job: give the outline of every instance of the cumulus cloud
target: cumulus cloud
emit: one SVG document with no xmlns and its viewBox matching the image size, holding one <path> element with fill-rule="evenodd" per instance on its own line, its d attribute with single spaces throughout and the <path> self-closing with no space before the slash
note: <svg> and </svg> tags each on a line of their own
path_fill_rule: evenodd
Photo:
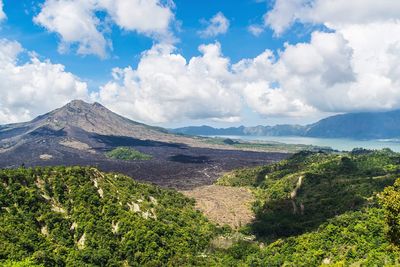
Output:
<svg viewBox="0 0 400 267">
<path fill-rule="evenodd" d="M 294 45 L 287 44 L 279 58 L 275 58 L 272 52 L 268 50 L 253 59 L 242 60 L 233 66 L 233 70 L 237 79 L 235 86 L 239 88 L 244 88 L 243 95 L 248 105 L 260 114 L 278 116 L 306 116 L 320 109 L 319 100 L 323 101 L 321 92 L 326 88 L 337 84 L 349 82 L 354 79 L 352 70 L 348 59 L 352 54 L 352 50 L 341 36 L 334 33 L 315 32 L 312 37 L 310 43 L 302 43 Z"/>
<path fill-rule="evenodd" d="M 35 22 L 43 26 L 49 31 L 58 33 L 61 38 L 61 43 L 59 47 L 59 52 L 66 52 L 71 44 L 77 44 L 78 46 L 77 53 L 83 55 L 94 54 L 104 58 L 106 56 L 107 42 L 102 33 L 98 29 L 100 21 L 94 14 L 94 6 L 92 1 L 71 1 L 47 0 L 42 7 L 41 11 L 34 19 Z"/>
<path fill-rule="evenodd" d="M 264 85 L 263 89 L 265 102 L 258 99 L 263 108 L 256 108 L 260 113 L 269 115 L 280 114 L 305 116 L 310 112 L 331 112 L 335 113 L 374 110 L 386 110 L 400 108 L 400 93 L 397 73 L 398 69 L 393 63 L 398 62 L 394 52 L 398 47 L 397 42 L 393 42 L 393 33 L 384 32 L 385 27 L 374 29 L 369 26 L 364 29 L 364 33 L 358 32 L 361 39 L 352 34 L 314 32 L 310 43 L 302 43 L 294 45 L 287 45 L 280 57 L 271 70 L 272 75 L 267 81 L 273 81 L 277 86 L 273 88 Z M 374 47 L 370 45 L 365 46 L 364 37 L 369 36 L 368 30 L 371 36 L 379 37 L 387 41 Z M 258 104 L 253 101 L 251 105 Z M 252 94 L 248 90 L 247 95 Z M 279 105 L 273 102 L 277 101 Z"/>
<path fill-rule="evenodd" d="M 4 13 L 3 6 L 3 2 L 4 1 L 0 0 L 0 21 L 4 20 L 5 18 L 6 20 L 6 14 Z"/>
<path fill-rule="evenodd" d="M 400 12 L 400 1 L 384 0 L 379 1 L 369 0 L 351 0 L 353 1 L 342 0 L 276 0 L 273 9 L 266 13 L 265 17 L 265 24 L 270 27 L 279 35 L 290 27 L 294 22 L 322 24 L 330 28 L 335 29 L 348 25 L 384 22 L 390 20 L 398 20 Z"/>
<path fill-rule="evenodd" d="M 312 35 L 309 43 L 287 44 L 275 60 L 270 52 L 264 57 L 264 65 L 260 66 L 260 57 L 238 63 L 236 68 L 257 81 L 242 84 L 248 104 L 261 114 L 305 115 L 309 112 L 332 112 L 336 113 L 357 111 L 380 110 L 387 110 L 400 108 L 399 74 L 400 22 L 400 3 L 386 0 L 381 1 L 359 0 L 352 1 L 336 0 L 277 0 L 272 10 L 265 15 L 265 23 L 273 29 L 278 36 L 291 26 L 294 22 L 320 24 L 330 28 L 331 32 L 323 32 L 315 31 Z"/>
<path fill-rule="evenodd" d="M 169 6 L 162 6 L 159 0 L 148 0 L 144 1 L 140 0 L 132 0 L 128 1 L 124 0 L 99 0 L 99 6 L 105 9 L 118 26 L 125 30 L 134 31 L 141 33 L 150 35 L 153 34 L 166 34 L 168 30 L 170 21 L 173 18 L 173 14 Z"/>
<path fill-rule="evenodd" d="M 151 49 L 142 54 L 137 67 L 115 68 L 112 72 L 113 78 L 96 92 L 91 95 L 91 100 L 99 101 L 119 113 L 133 119 L 148 122 L 165 122 L 202 119 L 238 121 L 245 106 L 264 116 L 308 116 L 324 113 L 336 113 L 357 111 L 388 110 L 400 108 L 400 14 L 399 5 L 391 1 L 377 1 L 363 0 L 346 1 L 338 0 L 285 0 L 277 0 L 273 9 L 266 14 L 265 21 L 279 36 L 295 22 L 318 24 L 323 24 L 331 30 L 327 31 L 316 30 L 312 33 L 309 41 L 284 45 L 280 51 L 266 50 L 255 58 L 243 59 L 234 64 L 223 55 L 221 45 L 217 43 L 199 46 L 200 55 L 187 59 L 177 51 L 173 45 L 166 43 L 155 44 Z M 0 47 L 0 82 L 3 96 L 0 102 L 0 121 L 15 120 L 19 117 L 27 118 L 55 107 L 72 98 L 87 98 L 86 84 L 64 70 L 63 66 L 40 60 L 33 55 L 28 63 L 18 63 L 18 55 L 23 51 L 19 44 L 3 40 Z M 100 1 L 109 17 L 123 29 L 155 34 L 167 30 L 169 22 L 152 25 L 150 29 L 141 22 L 121 14 L 128 8 L 113 1 Z M 95 24 L 93 31 L 86 30 L 94 36 L 98 35 L 107 41 L 100 29 L 102 22 L 91 15 L 92 9 L 88 4 L 87 13 L 79 13 L 80 27 Z M 67 44 L 76 43 L 84 49 L 93 50 L 95 46 L 90 42 L 96 38 L 82 36 L 80 40 L 68 39 Z M 74 33 L 76 25 L 63 24 L 55 21 L 56 30 L 67 36 L 69 31 Z M 172 13 L 164 12 L 166 7 L 160 5 L 160 16 L 171 19 Z M 68 1 L 73 5 L 79 1 Z M 351 18 L 342 14 L 352 14 Z M 48 15 L 52 21 L 57 19 Z"/>
<path fill-rule="evenodd" d="M 257 37 L 262 33 L 264 32 L 264 27 L 261 25 L 257 25 L 253 24 L 248 27 L 248 31 L 253 35 Z"/>
<path fill-rule="evenodd" d="M 114 79 L 102 87 L 96 98 L 116 111 L 132 118 L 150 122 L 166 122 L 174 120 L 197 119 L 209 119 L 230 121 L 239 119 L 245 105 L 263 116 L 285 117 L 289 116 L 302 117 L 313 116 L 323 113 L 334 113 L 377 110 L 387 110 L 400 108 L 400 66 L 400 24 L 395 21 L 389 21 L 384 23 L 360 24 L 349 26 L 339 31 L 329 32 L 314 31 L 308 43 L 286 44 L 277 55 L 268 49 L 255 58 L 243 59 L 233 65 L 223 54 L 219 43 L 200 46 L 201 55 L 187 60 L 181 55 L 174 52 L 174 47 L 159 45 L 144 53 L 137 68 L 114 69 Z"/>
<path fill-rule="evenodd" d="M 46 28 L 48 31 L 56 33 L 60 36 L 61 40 L 59 51 L 63 52 L 67 51 L 71 45 L 77 45 L 77 53 L 82 55 L 93 54 L 103 58 L 107 55 L 107 51 L 111 46 L 111 41 L 106 38 L 105 29 L 109 28 L 107 24 L 110 20 L 124 30 L 137 32 L 149 36 L 158 40 L 163 39 L 172 39 L 172 35 L 169 31 L 169 25 L 173 18 L 173 14 L 171 10 L 171 5 L 162 5 L 159 0 L 145 0 L 147 1 L 136 0 L 46 0 L 42 6 L 39 14 L 34 18 L 34 22 Z M 95 12 L 105 12 L 106 18 L 100 19 Z"/>
<path fill-rule="evenodd" d="M 350 1 L 342 0 L 317 0 L 308 7 L 304 8 L 298 16 L 301 19 L 315 23 L 325 23 L 327 26 L 332 25 L 361 24 L 376 22 L 382 22 L 393 19 L 395 20 L 399 19 L 400 6 L 400 2 L 396 1 L 388 0 L 372 1 L 374 0 L 354 0 Z"/>
<path fill-rule="evenodd" d="M 182 55 L 175 53 L 173 47 L 162 45 L 157 45 L 143 55 L 136 70 L 129 67 L 122 69 L 113 69 L 113 80 L 102 86 L 96 98 L 112 109 L 131 118 L 144 121 L 159 122 L 179 121 L 185 119 L 210 119 L 231 121 L 236 120 L 240 113 L 242 105 L 240 95 L 229 87 L 230 74 L 229 69 L 229 60 L 221 55 L 221 49 L 219 43 L 200 46 L 201 56 L 194 57 L 187 61 Z"/>
<path fill-rule="evenodd" d="M 42 114 L 60 106 L 75 98 L 88 99 L 87 89 L 87 85 L 72 74 L 65 71 L 64 66 L 59 64 L 53 64 L 48 60 L 42 61 L 32 53 L 28 53 L 30 60 L 24 63 L 19 63 L 19 55 L 26 53 L 19 43 L 4 39 L 0 39 L 0 88 L 1 92 L 0 105 L 0 123 L 9 123 L 29 120 L 38 115 Z"/>
<path fill-rule="evenodd" d="M 134 119 L 149 122 L 164 122 L 184 120 L 207 119 L 231 121 L 239 121 L 243 107 L 247 106 L 262 115 L 271 116 L 304 116 L 315 114 L 318 110 L 331 111 L 338 107 L 342 97 L 333 97 L 334 90 L 323 91 L 331 87 L 344 88 L 344 84 L 352 83 L 355 78 L 350 59 L 354 53 L 342 35 L 334 33 L 315 32 L 311 38 L 311 42 L 292 45 L 287 44 L 283 52 L 276 58 L 272 51 L 268 50 L 253 59 L 244 59 L 234 64 L 222 55 L 220 43 L 199 46 L 201 55 L 187 60 L 181 55 L 174 52 L 174 47 L 159 45 L 144 53 L 136 69 L 129 67 L 123 69 L 117 68 L 113 70 L 113 80 L 102 86 L 99 92 L 94 95 L 94 99 L 103 103 L 117 112 Z"/>
<path fill-rule="evenodd" d="M 275 4 L 272 10 L 265 14 L 264 19 L 264 24 L 272 28 L 277 35 L 281 34 L 299 17 L 298 13 L 302 11 L 307 0 L 276 0 Z"/>
<path fill-rule="evenodd" d="M 218 35 L 223 34 L 224 34 L 228 31 L 230 24 L 229 20 L 225 17 L 223 13 L 219 12 L 209 20 L 204 22 L 207 26 L 205 30 L 199 31 L 200 36 L 205 37 L 203 38 L 214 37 Z"/>
</svg>

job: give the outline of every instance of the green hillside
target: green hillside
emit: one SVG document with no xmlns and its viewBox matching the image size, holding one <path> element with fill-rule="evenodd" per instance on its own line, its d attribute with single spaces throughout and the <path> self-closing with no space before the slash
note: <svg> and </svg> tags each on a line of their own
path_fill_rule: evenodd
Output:
<svg viewBox="0 0 400 267">
<path fill-rule="evenodd" d="M 296 154 L 289 159 L 273 165 L 251 169 L 245 169 L 232 172 L 221 178 L 218 183 L 224 185 L 248 185 L 252 187 L 257 199 L 254 208 L 257 218 L 250 230 L 259 237 L 266 240 L 273 240 L 277 238 L 295 235 L 308 231 L 313 230 L 328 219 L 349 211 L 356 211 L 376 204 L 376 194 L 382 191 L 386 186 L 391 185 L 399 175 L 400 167 L 400 154 L 385 150 L 375 152 L 355 151 L 349 154 L 334 154 L 303 152 Z"/>
<path fill-rule="evenodd" d="M 400 175 L 399 169 L 400 155 L 387 150 L 379 151 L 356 150 L 349 154 L 333 154 L 301 152 L 282 162 L 269 166 L 234 171 L 223 176 L 217 183 L 224 185 L 247 186 L 253 189 L 257 199 L 253 206 L 257 217 L 254 223 L 244 228 L 242 232 L 255 234 L 265 247 L 260 250 L 258 242 L 239 242 L 230 249 L 218 252 L 217 262 L 223 265 L 234 262 L 252 266 L 319 266 L 323 264 L 338 264 L 335 266 L 347 266 L 353 263 L 365 266 L 380 266 L 400 263 L 400 251 L 398 245 L 400 241 L 400 180 L 397 181 L 396 186 L 390 187 Z"/>
<path fill-rule="evenodd" d="M 214 228 L 202 215 L 193 208 L 194 202 L 177 192 L 135 182 L 130 178 L 121 175 L 101 173 L 95 169 L 78 167 L 68 168 L 59 168 L 0 170 L 0 265 L 8 260 L 8 265 L 13 266 L 9 261 L 21 261 L 18 266 L 24 266 L 25 261 L 50 266 L 141 266 L 179 265 L 186 264 L 203 252 L 213 234 Z"/>
<path fill-rule="evenodd" d="M 361 211 L 347 212 L 334 218 L 323 224 L 315 230 L 301 235 L 278 240 L 272 243 L 260 246 L 260 244 L 253 242 L 240 241 L 228 249 L 220 249 L 215 252 L 212 259 L 215 266 L 303 266 L 307 267 L 312 266 L 400 266 L 400 251 L 399 247 L 391 243 L 386 230 L 388 225 L 385 222 L 384 210 L 380 208 L 368 208 Z M 400 190 L 396 193 L 400 196 Z M 399 220 L 396 225 L 400 225 Z"/>
</svg>

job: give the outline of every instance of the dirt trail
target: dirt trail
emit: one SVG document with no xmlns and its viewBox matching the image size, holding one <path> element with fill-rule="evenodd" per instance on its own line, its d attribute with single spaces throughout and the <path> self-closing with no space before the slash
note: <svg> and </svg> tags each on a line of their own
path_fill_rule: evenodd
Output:
<svg viewBox="0 0 400 267">
<path fill-rule="evenodd" d="M 290 195 L 291 199 L 291 201 L 293 208 L 293 214 L 297 214 L 298 213 L 298 209 L 296 204 L 295 201 L 295 200 L 297 196 L 298 191 L 301 187 L 303 182 L 303 176 L 300 176 L 297 181 L 296 186 L 293 191 L 292 191 Z M 304 211 L 304 206 L 305 205 L 301 204 L 301 213 L 305 212 Z"/>
<path fill-rule="evenodd" d="M 237 228 L 245 225 L 249 223 L 254 219 L 254 215 L 251 209 L 251 203 L 255 200 L 249 189 L 236 187 L 230 187 L 214 185 L 202 186 L 189 191 L 181 191 L 187 196 L 196 199 L 196 208 L 203 212 L 211 221 L 221 225 L 227 224 L 233 228 Z"/>
</svg>

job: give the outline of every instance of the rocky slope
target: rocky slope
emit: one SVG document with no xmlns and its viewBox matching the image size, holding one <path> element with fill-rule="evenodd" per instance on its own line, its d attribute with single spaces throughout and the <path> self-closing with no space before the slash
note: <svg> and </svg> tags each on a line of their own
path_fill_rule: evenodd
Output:
<svg viewBox="0 0 400 267">
<path fill-rule="evenodd" d="M 39 117 L 29 122 L 0 126 L 0 168 L 14 168 L 23 165 L 27 167 L 32 166 L 78 165 L 89 166 L 97 166 L 104 171 L 116 171 L 164 186 L 184 188 L 212 183 L 220 173 L 235 168 L 263 164 L 284 158 L 286 154 L 276 153 L 258 153 L 233 150 L 234 146 L 207 143 L 201 138 L 193 138 L 167 133 L 164 129 L 135 122 L 114 113 L 98 103 L 91 104 L 80 101 L 73 101 L 62 107 Z M 119 147 L 129 147 L 147 155 L 151 156 L 152 160 L 144 160 L 128 161 L 111 159 L 107 157 L 107 152 Z"/>
<path fill-rule="evenodd" d="M 193 139 L 169 134 L 164 129 L 150 126 L 133 121 L 123 117 L 109 110 L 100 104 L 96 103 L 90 104 L 80 100 L 75 100 L 60 108 L 38 117 L 31 121 L 24 123 L 4 125 L 0 127 L 0 149 L 9 149 L 22 143 L 28 141 L 33 137 L 42 135 L 61 136 L 70 141 L 76 137 L 80 140 L 79 136 L 83 134 L 90 135 L 121 136 L 130 137 L 143 140 L 156 140 L 162 142 L 173 142 L 191 144 L 193 145 L 197 142 Z"/>
</svg>

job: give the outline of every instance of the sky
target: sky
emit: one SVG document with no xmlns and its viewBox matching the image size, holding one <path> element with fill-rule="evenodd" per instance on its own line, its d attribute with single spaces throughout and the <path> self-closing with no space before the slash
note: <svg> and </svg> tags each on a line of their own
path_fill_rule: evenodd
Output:
<svg viewBox="0 0 400 267">
<path fill-rule="evenodd" d="M 337 113 L 395 110 L 400 108 L 400 1 L 382 0 L 187 0 L 0 0 L 0 124 L 26 121 L 63 105 L 74 99 L 97 102 L 128 118 L 149 124 L 167 127 L 207 124 L 218 127 L 285 124 L 290 123 L 306 124 Z"/>
</svg>

